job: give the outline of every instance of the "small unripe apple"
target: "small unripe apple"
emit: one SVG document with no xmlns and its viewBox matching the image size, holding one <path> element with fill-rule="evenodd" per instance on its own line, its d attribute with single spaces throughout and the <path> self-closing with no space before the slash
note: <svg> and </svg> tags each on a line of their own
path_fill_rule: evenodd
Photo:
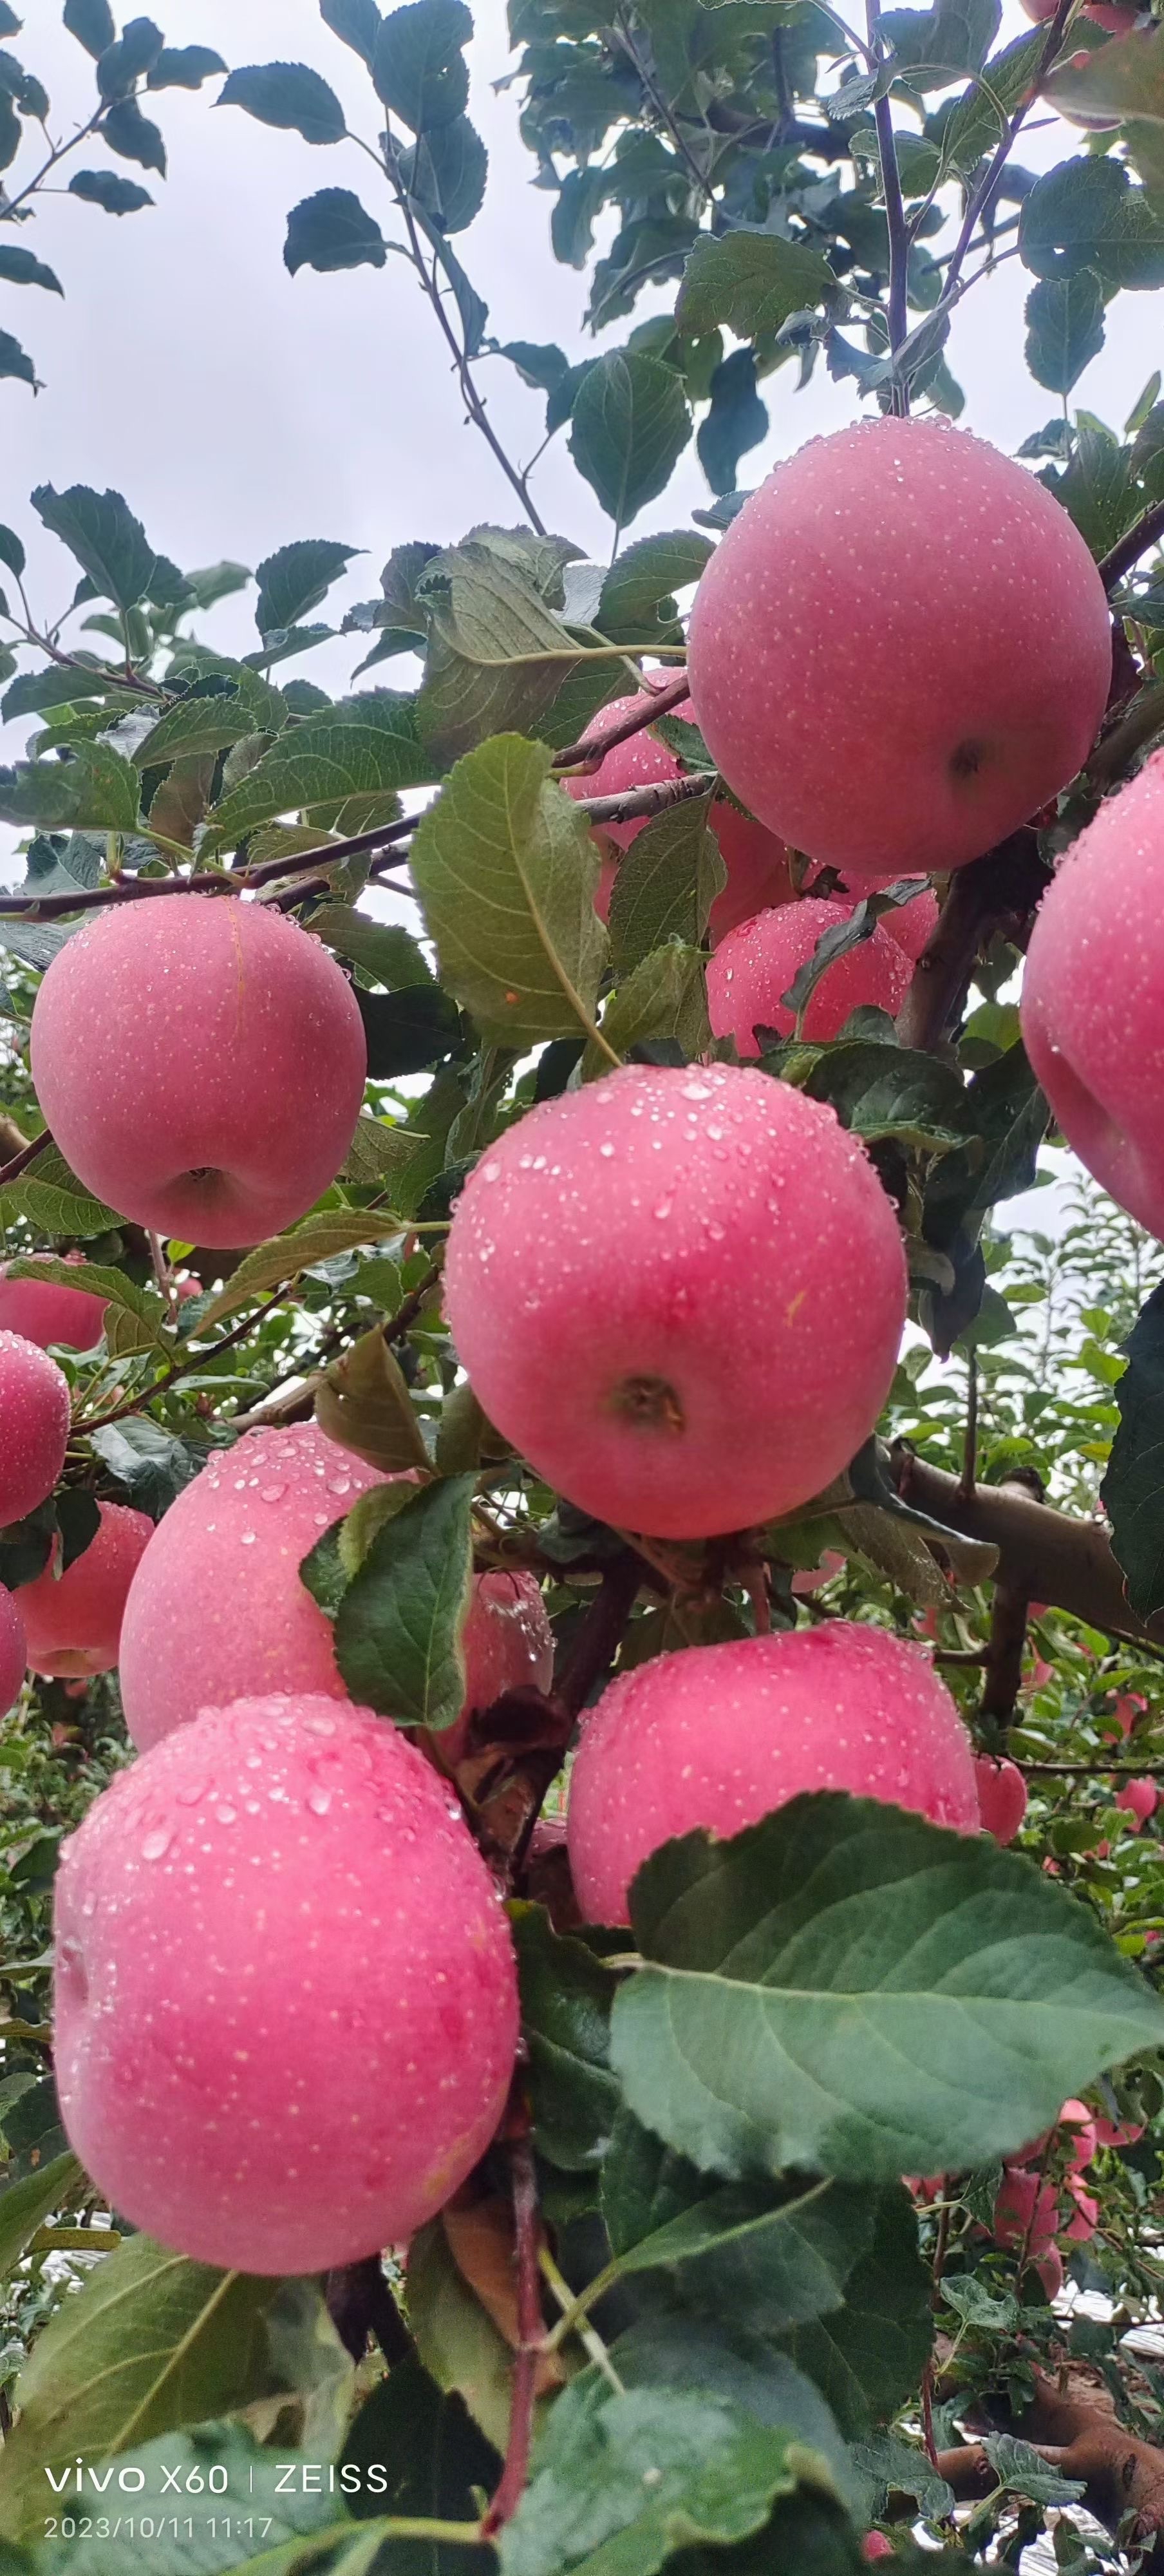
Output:
<svg viewBox="0 0 1164 2576">
<path fill-rule="evenodd" d="M 70 1427 L 70 1392 L 62 1370 L 36 1344 L 9 1330 L 0 1330 L 0 1529 L 28 1515 L 51 1495 L 63 1468 Z"/>
<path fill-rule="evenodd" d="M 1164 1060 L 1157 1036 L 1164 999 L 1164 754 L 1156 752 L 1132 781 L 1106 801 L 1072 846 L 1039 907 L 1028 953 L 1021 1004 L 1023 1034 L 1029 1058 L 1069 1145 L 1120 1205 L 1158 1237 L 1164 1240 Z"/>
<path fill-rule="evenodd" d="M 1104 711 L 1111 677 L 1111 627 L 1102 580 L 1063 506 L 1022 467 L 968 433 L 924 420 L 883 416 L 813 441 L 776 468 L 735 519 L 703 574 L 690 618 L 689 667 L 693 713 L 727 782 L 752 812 L 788 844 L 840 869 L 847 882 L 950 870 L 994 845 L 1049 801 L 1086 760 Z"/>
<path fill-rule="evenodd" d="M 17 1699 L 23 1682 L 26 1666 L 25 1635 L 22 1617 L 13 1595 L 4 1587 L 0 1585 L 0 1716 L 7 1714 Z"/>
<path fill-rule="evenodd" d="M 616 1679 L 587 1718 L 569 1782 L 568 1838 L 575 1889 L 586 1919 L 609 1925 L 629 1921 L 628 1890 L 638 1868 L 662 1843 L 700 1827 L 728 1838 L 806 1790 L 837 1789 L 911 1809 L 966 1834 L 978 1831 L 978 1810 L 970 1742 L 953 1700 L 921 1652 L 878 1628 L 836 1620 L 819 1627 L 662 1655 Z"/>
<path fill-rule="evenodd" d="M 792 900 L 793 892 L 786 847 L 726 797 L 715 798 L 709 817 L 727 873 L 727 883 L 713 902 L 707 929 L 712 945 L 739 922 L 761 909 Z M 576 799 L 627 793 L 646 786 L 677 779 L 683 774 L 682 764 L 665 744 L 646 726 L 606 753 L 595 771 L 562 780 L 568 792 Z M 648 674 L 648 689 L 606 705 L 593 720 L 588 732 L 595 742 L 642 703 L 651 691 Z M 644 828 L 649 817 L 602 824 L 602 834 L 623 852 Z M 595 901 L 601 919 L 608 919 L 617 862 L 605 862 Z M 685 701 L 671 712 L 688 724 L 695 722 L 690 705 Z"/>
<path fill-rule="evenodd" d="M 291 1695 L 238 1701 L 177 1729 L 112 1781 L 62 1848 L 55 1890 L 57 2079 L 68 2140 L 100 2190 L 137 2225 L 193 2260 L 259 2274 L 305 2274 L 351 2263 L 407 2238 L 448 2200 L 488 2145 L 504 2107 L 517 2041 L 516 1979 L 509 1933 L 496 1889 L 446 1785 L 392 1724 L 323 1696 Z"/>
<path fill-rule="evenodd" d="M 1000 1844 L 1010 1844 L 1021 1829 L 1027 1810 L 1028 1794 L 1023 1774 L 1013 1762 L 984 1756 L 975 1759 L 975 1768 L 982 1828 Z"/>
<path fill-rule="evenodd" d="M 83 1291 L 35 1279 L 9 1277 L 7 1267 L 0 1268 L 0 1330 L 9 1330 L 46 1349 L 51 1345 L 85 1351 L 94 1348 L 102 1333 L 107 1302 Z M 63 1256 L 71 1264 L 82 1264 L 83 1254 L 76 1252 Z"/>
<path fill-rule="evenodd" d="M 870 1162 L 828 1108 L 748 1067 L 626 1068 L 534 1109 L 482 1155 L 454 1208 L 445 1266 L 446 1309 L 456 1345 L 487 1416 L 549 1482 L 584 1510 L 620 1527 L 666 1537 L 693 1537 L 742 1528 L 794 1509 L 840 1471 L 873 1427 L 891 1380 L 904 1317 L 905 1273 L 898 1227 Z"/>
<path fill-rule="evenodd" d="M 159 1523 L 131 1588 L 122 1635 L 120 1682 L 126 1724 L 140 1751 L 209 1705 L 276 1691 L 347 1696 L 334 1657 L 332 1624 L 300 1579 L 299 1565 L 329 1526 L 348 1513 L 360 1495 L 383 1480 L 377 1471 L 330 1440 L 314 1422 L 247 1432 L 232 1448 L 215 1452 Z"/>
<path fill-rule="evenodd" d="M 28 1667 L 45 1677 L 74 1678 L 106 1672 L 117 1666 L 123 1617 L 132 1580 L 154 1535 L 154 1523 L 142 1512 L 123 1505 L 100 1502 L 100 1526 L 89 1546 L 59 1576 L 54 1570 L 61 1554 L 58 1537 L 49 1566 L 31 1583 L 20 1588 L 20 1607 L 26 1627 Z"/>
<path fill-rule="evenodd" d="M 123 905 L 94 916 L 53 960 L 38 992 L 32 1020 L 31 1067 L 40 1107 L 64 1156 L 87 1188 L 140 1226 L 219 1249 L 254 1244 L 300 1218 L 334 1179 L 351 1144 L 366 1077 L 366 1042 L 354 993 L 327 949 L 284 916 L 256 902 L 184 895 Z"/>
<path fill-rule="evenodd" d="M 810 898 L 761 913 L 724 937 L 707 968 L 707 994 L 712 1033 L 717 1037 L 733 1036 L 741 1057 L 758 1056 L 757 1027 L 767 1027 L 786 1037 L 796 1030 L 796 1012 L 782 1000 L 800 967 L 810 959 L 823 935 L 845 923 L 850 908 Z M 837 1037 L 852 1011 L 871 1004 L 895 1017 L 910 983 L 910 959 L 879 924 L 869 937 L 828 965 L 812 992 L 803 1015 L 802 1034 L 809 1041 Z"/>
<path fill-rule="evenodd" d="M 1126 1781 L 1114 1803 L 1132 1819 L 1131 1830 L 1138 1831 L 1154 1815 L 1159 1799 L 1158 1787 L 1153 1779 L 1145 1777 Z"/>
</svg>

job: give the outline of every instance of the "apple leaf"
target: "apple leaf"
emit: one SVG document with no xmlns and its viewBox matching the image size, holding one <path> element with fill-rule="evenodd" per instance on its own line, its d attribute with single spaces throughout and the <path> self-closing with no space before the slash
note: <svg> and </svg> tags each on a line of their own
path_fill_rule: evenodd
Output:
<svg viewBox="0 0 1164 2576">
<path fill-rule="evenodd" d="M 1142 1308 L 1125 1347 L 1129 1364 L 1114 1393 L 1120 1416 L 1100 1497 L 1110 1519 L 1113 1550 L 1124 1577 L 1128 1602 L 1138 1617 L 1148 1621 L 1164 1608 L 1164 1285 L 1155 1288 Z"/>
<path fill-rule="evenodd" d="M 596 494 L 600 504 L 620 530 L 665 489 L 676 462 L 691 438 L 694 423 L 681 378 L 674 369 L 638 351 L 609 353 L 590 366 L 579 387 L 572 411 L 569 446 L 575 465 Z"/>
<path fill-rule="evenodd" d="M 712 904 L 727 882 L 727 874 L 710 821 L 712 799 L 710 789 L 706 796 L 694 798 L 658 815 L 639 832 L 619 862 L 610 904 L 609 923 L 612 962 L 623 975 L 674 939 L 694 948 L 703 936 Z"/>
<path fill-rule="evenodd" d="M 441 1480 L 421 1489 L 379 1529 L 340 1601 L 335 1624 L 335 1653 L 340 1672 L 353 1700 L 403 1724 L 442 1728 L 455 1722 L 464 1706 L 465 1670 L 461 1639 L 471 1597 L 472 1563 L 471 1510 L 476 1477 L 472 1474 Z"/>
<path fill-rule="evenodd" d="M 533 2111 L 535 2143 L 548 2160 L 566 2171 L 581 2172 L 601 2166 L 609 2148 L 621 2093 L 609 2063 L 609 2021 L 615 1983 L 610 1970 L 581 1940 L 555 1933 L 542 1907 L 516 1901 L 510 1910 L 520 1981 L 523 2035 L 529 2054 L 528 2082 Z"/>
</svg>

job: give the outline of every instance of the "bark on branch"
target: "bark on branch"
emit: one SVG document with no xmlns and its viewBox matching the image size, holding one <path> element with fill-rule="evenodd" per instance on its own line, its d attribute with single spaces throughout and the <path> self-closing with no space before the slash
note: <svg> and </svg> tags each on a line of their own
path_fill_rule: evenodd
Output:
<svg viewBox="0 0 1164 2576">
<path fill-rule="evenodd" d="M 1031 2444 L 1057 2472 L 1084 2485 L 1083 2506 L 1111 2532 L 1156 2545 L 1143 2563 L 1143 2576 L 1162 2576 L 1164 2556 L 1164 2452 L 1130 2434 L 1119 2424 L 1112 2397 L 1102 2384 L 1074 2368 L 1062 2388 L 1042 2373 L 1035 2374 L 1035 2397 L 1030 2407 L 1006 2426 Z M 974 2443 L 938 2454 L 937 2467 L 960 2501 L 977 2500 L 995 2491 L 999 2481 L 981 2444 Z"/>
<path fill-rule="evenodd" d="M 1033 1499 L 1014 1485 L 992 1486 L 976 1483 L 968 1495 L 957 1478 L 923 1461 L 901 1443 L 891 1453 L 892 1468 L 901 1498 L 963 1535 L 991 1543 L 999 1549 L 999 1575 L 1017 1592 L 1059 1608 L 1115 1636 L 1164 1650 L 1164 1613 L 1145 1623 L 1133 1612 L 1125 1596 L 1124 1579 L 1101 1525 L 1072 1517 Z"/>
</svg>

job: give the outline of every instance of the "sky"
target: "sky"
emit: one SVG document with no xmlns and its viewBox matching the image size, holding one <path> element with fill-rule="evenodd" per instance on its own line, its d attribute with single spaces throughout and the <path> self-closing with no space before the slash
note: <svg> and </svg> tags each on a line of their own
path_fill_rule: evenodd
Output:
<svg viewBox="0 0 1164 2576">
<path fill-rule="evenodd" d="M 71 588 L 71 569 L 26 504 L 34 483 L 111 485 L 124 492 L 156 547 L 189 568 L 229 556 L 251 565 L 289 539 L 323 536 L 365 549 L 327 609 L 373 595 L 388 550 L 407 538 L 451 542 L 482 516 L 513 524 L 515 502 L 477 433 L 464 425 L 435 322 L 405 261 L 333 275 L 288 275 L 281 260 L 286 210 L 323 185 L 356 187 L 391 237 L 394 219 L 386 185 L 355 146 L 316 147 L 213 104 L 217 80 L 198 94 L 168 91 L 157 102 L 171 158 L 168 180 L 115 164 L 153 189 L 156 207 L 119 220 L 62 193 L 43 200 L 19 239 L 59 271 L 66 300 L 32 288 L 0 287 L 0 319 L 33 353 L 44 391 L 0 382 L 0 513 L 26 540 L 36 607 L 51 615 Z M 491 150 L 490 181 L 483 213 L 458 245 L 501 338 L 554 339 L 578 357 L 594 346 L 581 331 L 586 278 L 554 262 L 549 243 L 550 196 L 531 187 L 534 166 L 517 133 L 517 93 L 494 88 L 510 67 L 503 0 L 476 0 L 470 109 Z M 355 130 L 375 138 L 375 102 L 361 63 L 322 24 L 314 0 L 150 0 L 171 43 L 208 42 L 229 64 L 304 59 L 338 89 Z M 1024 372 L 1020 310 L 1032 280 L 1011 260 L 967 297 L 954 321 L 948 357 L 968 396 L 965 423 L 1011 450 L 1058 407 Z M 1110 309 L 1108 346 L 1072 397 L 1120 426 L 1160 353 L 1158 307 L 1127 293 Z M 854 387 L 817 376 L 801 395 L 791 365 L 765 384 L 773 421 L 768 444 L 743 460 L 748 483 L 808 437 L 858 416 Z M 50 89 L 54 134 L 90 109 L 89 59 L 60 25 L 58 0 L 30 0 L 19 51 Z M 537 471 L 535 490 L 544 519 L 598 556 L 609 552 L 610 527 L 558 439 Z M 540 442 L 542 403 L 499 358 L 479 371 L 505 444 L 524 461 Z M 692 448 L 664 496 L 633 523 L 632 537 L 680 524 L 709 497 Z M 253 593 L 223 604 L 199 629 L 227 651 L 254 646 Z M 339 690 L 364 649 L 350 638 L 292 666 Z M 1020 158 L 1037 167 L 1072 149 L 1073 133 L 1059 124 L 1024 141 Z M 12 758 L 27 725 L 0 732 L 0 756 Z M 1014 0 L 1005 0 L 1008 34 L 1026 25 Z M 406 685 L 407 665 L 394 664 L 374 676 Z"/>
</svg>

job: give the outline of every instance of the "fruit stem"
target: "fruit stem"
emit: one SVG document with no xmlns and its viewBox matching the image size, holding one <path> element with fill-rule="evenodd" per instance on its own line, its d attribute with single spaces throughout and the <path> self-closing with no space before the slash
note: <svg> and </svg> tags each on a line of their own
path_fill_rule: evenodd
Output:
<svg viewBox="0 0 1164 2576">
<path fill-rule="evenodd" d="M 539 2256 L 540 2218 L 532 2144 L 528 2130 L 509 2141 L 517 2278 L 517 2319 L 519 2340 L 514 2363 L 508 2443 L 501 2479 L 481 2526 L 481 2537 L 492 2538 L 514 2515 L 526 2485 L 531 2450 L 538 2367 L 545 2348 L 545 2327 L 541 2309 Z"/>
</svg>

